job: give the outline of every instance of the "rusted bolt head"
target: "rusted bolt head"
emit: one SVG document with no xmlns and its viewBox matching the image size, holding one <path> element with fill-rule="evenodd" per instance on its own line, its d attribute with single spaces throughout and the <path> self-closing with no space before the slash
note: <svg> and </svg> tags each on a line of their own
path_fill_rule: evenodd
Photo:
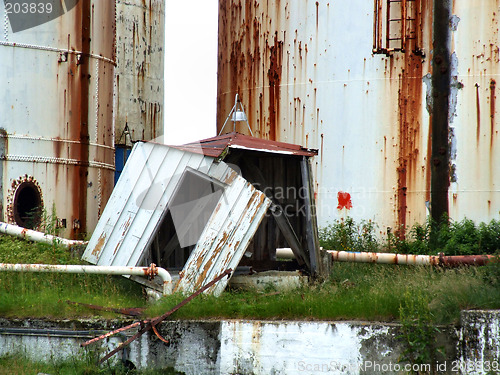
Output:
<svg viewBox="0 0 500 375">
<path fill-rule="evenodd" d="M 441 163 L 439 159 L 435 158 L 434 157 L 433 162 L 434 166 L 439 166 L 440 164 Z"/>
<path fill-rule="evenodd" d="M 443 58 L 439 55 L 435 56 L 434 60 L 437 65 L 439 65 L 443 62 Z"/>
<path fill-rule="evenodd" d="M 439 152 L 440 155 L 445 155 L 447 153 L 447 149 L 444 147 L 440 147 L 438 152 Z"/>
</svg>

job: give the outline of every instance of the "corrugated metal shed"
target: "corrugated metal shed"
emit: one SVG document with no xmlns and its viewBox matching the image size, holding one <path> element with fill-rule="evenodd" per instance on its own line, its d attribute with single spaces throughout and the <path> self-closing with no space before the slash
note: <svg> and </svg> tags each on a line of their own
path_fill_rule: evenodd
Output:
<svg viewBox="0 0 500 375">
<path fill-rule="evenodd" d="M 135 144 L 130 157 L 115 188 L 82 258 L 96 265 L 121 265 L 134 266 L 139 265 L 150 257 L 148 251 L 168 214 L 172 215 L 179 242 L 185 241 L 189 244 L 196 244 L 184 268 L 181 272 L 177 290 L 192 291 L 202 286 L 226 269 L 237 265 L 271 202 L 265 195 L 240 176 L 226 164 L 210 157 L 158 144 L 141 142 Z M 188 232 L 202 226 L 199 238 L 183 237 L 181 228 Z M 209 291 L 219 294 L 227 282 L 226 278 Z M 209 194 L 199 187 L 210 186 L 212 190 Z M 207 222 L 199 221 L 199 216 L 206 216 Z M 168 249 L 168 244 L 162 248 L 165 253 Z M 215 203 L 215 209 L 210 209 L 211 203 Z"/>
<path fill-rule="evenodd" d="M 266 216 L 257 231 L 247 251 L 250 255 L 242 260 L 240 266 L 248 266 L 257 272 L 284 268 L 276 259 L 276 248 L 290 246 L 296 255 L 297 263 L 285 265 L 292 270 L 300 269 L 314 276 L 322 275 L 325 271 L 321 264 L 316 218 L 316 207 L 310 167 L 310 159 L 318 154 L 317 150 L 305 148 L 299 145 L 257 138 L 233 132 L 180 146 L 172 146 L 180 149 L 211 156 L 224 161 L 240 172 L 242 176 L 272 200 L 271 214 Z"/>
</svg>

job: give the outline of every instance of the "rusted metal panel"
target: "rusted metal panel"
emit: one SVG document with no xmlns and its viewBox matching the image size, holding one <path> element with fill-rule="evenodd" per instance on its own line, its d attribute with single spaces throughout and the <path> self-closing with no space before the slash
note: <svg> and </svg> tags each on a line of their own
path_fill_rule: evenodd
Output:
<svg viewBox="0 0 500 375">
<path fill-rule="evenodd" d="M 236 176 L 233 183 L 225 190 L 225 196 L 220 200 L 215 212 L 210 219 L 203 232 L 200 240 L 191 254 L 184 268 L 179 274 L 180 278 L 175 290 L 187 292 L 193 292 L 201 287 L 214 277 L 218 275 L 228 268 L 235 269 L 242 257 L 249 243 L 260 224 L 271 202 L 263 193 L 257 190 L 242 177 Z M 224 290 L 227 283 L 227 279 L 220 281 L 206 292 L 218 295 Z"/>
<path fill-rule="evenodd" d="M 80 1 L 71 10 L 56 19 L 33 28 L 13 33 L 6 14 L 4 3 L 0 4 L 0 16 L 5 20 L 0 38 L 0 58 L 2 65 L 0 72 L 0 84 L 2 88 L 0 107 L 0 127 L 5 130 L 2 134 L 7 146 L 2 156 L 3 170 L 2 178 L 4 194 L 2 203 L 4 219 L 12 223 L 15 219 L 8 211 L 15 211 L 17 192 L 12 184 L 27 176 L 38 183 L 40 195 L 48 212 L 55 208 L 63 236 L 81 237 L 93 229 L 111 192 L 114 166 L 113 133 L 113 111 L 114 31 L 115 9 L 114 2 Z"/>
<path fill-rule="evenodd" d="M 159 229 L 168 209 L 174 211 L 175 196 L 181 187 L 182 179 L 187 170 L 194 171 L 217 181 L 224 187 L 224 191 L 218 200 L 216 208 L 202 232 L 188 264 L 192 265 L 194 259 L 203 263 L 205 272 L 193 275 L 193 270 L 189 265 L 181 272 L 181 284 L 176 288 L 187 292 L 192 285 L 196 289 L 228 267 L 236 268 L 271 201 L 223 162 L 216 162 L 214 158 L 158 144 L 140 142 L 135 145 L 108 203 L 83 255 L 83 259 L 97 265 L 110 265 L 133 266 L 140 265 L 147 256 L 147 251 Z M 212 292 L 220 293 L 227 283 Z M 183 212 L 185 217 L 190 212 Z M 224 259 L 219 259 L 223 253 Z"/>
<path fill-rule="evenodd" d="M 452 17 L 450 21 L 451 35 L 450 45 L 451 57 L 451 86 L 450 101 L 452 105 L 450 109 L 450 181 L 449 201 L 451 217 L 460 219 L 466 217 L 477 220 L 485 220 L 500 217 L 500 170 L 497 163 L 500 159 L 498 106 L 496 106 L 497 93 L 496 84 L 500 70 L 500 57 L 498 43 L 498 30 L 500 26 L 498 2 L 489 0 L 479 4 L 463 1 L 453 2 Z"/>
<path fill-rule="evenodd" d="M 358 220 L 373 219 L 381 229 L 406 227 L 426 219 L 431 198 L 432 140 L 431 123 L 432 98 L 433 2 L 424 0 L 391 3 L 395 7 L 406 2 L 406 8 L 399 10 L 401 20 L 398 28 L 405 31 L 398 42 L 399 50 L 382 54 L 372 53 L 380 21 L 374 12 L 388 0 L 339 2 L 323 0 L 308 2 L 298 0 L 260 2 L 237 0 L 219 2 L 219 35 L 217 121 L 219 130 L 233 105 L 235 93 L 239 94 L 254 135 L 261 138 L 293 143 L 319 149 L 319 156 L 312 166 L 320 226 L 348 215 Z M 449 125 L 451 146 L 448 158 L 450 166 L 449 199 L 451 216 L 456 219 L 466 217 L 486 221 L 498 216 L 500 205 L 499 176 L 493 164 L 500 158 L 495 100 L 498 63 L 498 7 L 495 1 L 489 0 L 477 5 L 465 0 L 452 1 L 449 39 L 451 87 Z M 352 204 L 351 208 L 338 204 L 338 192 L 349 193 Z M 247 135 L 246 124 L 236 129 Z M 445 176 L 440 178 L 442 186 L 449 186 Z M 434 146 L 436 152 L 449 153 Z M 436 193 L 441 186 L 433 184 Z"/>
<path fill-rule="evenodd" d="M 303 156 L 312 157 L 318 154 L 317 150 L 305 148 L 299 145 L 262 139 L 257 138 L 241 134 L 236 132 L 226 134 L 179 146 L 171 146 L 179 149 L 193 152 L 202 153 L 207 156 L 218 157 L 222 156 L 227 149 L 236 149 L 295 156 Z"/>
<path fill-rule="evenodd" d="M 137 0 L 116 0 L 116 30 L 117 64 L 115 74 L 115 83 L 116 87 L 115 98 L 116 125 L 115 140 L 116 144 L 124 144 L 131 140 L 125 139 L 124 130 L 127 124 L 132 140 L 153 140 L 163 134 L 164 61 L 164 40 L 165 8 L 164 1 L 156 0 L 149 1 Z"/>
</svg>

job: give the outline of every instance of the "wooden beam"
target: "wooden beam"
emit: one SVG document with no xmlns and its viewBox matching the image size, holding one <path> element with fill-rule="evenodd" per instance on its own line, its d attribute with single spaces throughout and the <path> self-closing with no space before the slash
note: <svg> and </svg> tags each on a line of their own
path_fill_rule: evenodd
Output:
<svg viewBox="0 0 500 375">
<path fill-rule="evenodd" d="M 306 215 L 305 219 L 306 221 L 306 239 L 311 267 L 311 271 L 314 276 L 322 273 L 320 258 L 319 239 L 316 212 L 312 182 L 312 175 L 310 167 L 309 159 L 304 156 L 301 161 L 301 166 L 302 182 L 306 193 L 304 199 Z"/>
<path fill-rule="evenodd" d="M 307 253 L 304 250 L 291 224 L 281 206 L 277 203 L 273 196 L 269 194 L 268 189 L 265 189 L 268 185 L 263 175 L 256 165 L 247 159 L 243 159 L 243 163 L 247 165 L 245 171 L 249 176 L 249 179 L 255 182 L 268 193 L 266 194 L 273 202 L 271 205 L 270 210 L 280 230 L 288 244 L 292 250 L 300 266 L 304 264 L 310 269 L 310 264 Z"/>
</svg>

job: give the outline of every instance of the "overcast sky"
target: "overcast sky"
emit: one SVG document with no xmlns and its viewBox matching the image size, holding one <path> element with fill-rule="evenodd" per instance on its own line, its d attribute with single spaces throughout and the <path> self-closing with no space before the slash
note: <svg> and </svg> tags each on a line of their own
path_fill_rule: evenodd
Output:
<svg viewBox="0 0 500 375">
<path fill-rule="evenodd" d="M 216 96 L 217 74 L 217 40 L 218 0 L 192 0 L 188 1 L 166 0 L 165 16 L 165 103 L 164 108 L 165 130 L 165 144 L 180 144 L 209 137 L 216 135 Z"/>
</svg>

